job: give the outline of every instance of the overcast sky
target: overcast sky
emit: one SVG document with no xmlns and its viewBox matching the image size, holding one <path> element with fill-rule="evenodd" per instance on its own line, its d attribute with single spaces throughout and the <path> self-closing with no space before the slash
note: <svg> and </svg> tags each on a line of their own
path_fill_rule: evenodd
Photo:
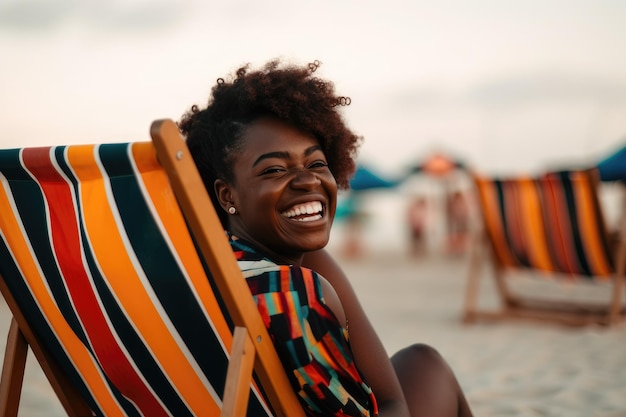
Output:
<svg viewBox="0 0 626 417">
<path fill-rule="evenodd" d="M 448 0 L 433 2 L 389 0 L 378 2 L 358 0 L 279 1 L 103 0 L 0 0 L 0 147 L 83 142 L 148 140 L 148 127 L 155 118 L 179 118 L 193 103 L 204 103 L 216 78 L 227 75 L 244 62 L 259 64 L 278 56 L 303 64 L 318 58 L 323 64 L 319 75 L 332 79 L 339 93 L 353 98 L 344 113 L 354 130 L 366 137 L 360 159 L 392 174 L 436 150 L 449 152 L 480 169 L 491 171 L 529 170 L 596 159 L 626 144 L 626 2 L 616 0 L 598 1 L 548 1 Z"/>
</svg>

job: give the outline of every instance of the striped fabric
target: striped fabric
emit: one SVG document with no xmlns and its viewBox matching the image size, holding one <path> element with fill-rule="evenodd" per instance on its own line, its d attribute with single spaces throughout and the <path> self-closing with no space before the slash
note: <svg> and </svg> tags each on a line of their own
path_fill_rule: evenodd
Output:
<svg viewBox="0 0 626 417">
<path fill-rule="evenodd" d="M 579 171 L 569 171 L 553 172 L 542 175 L 538 180 L 544 202 L 543 206 L 548 230 L 548 239 L 556 270 L 563 273 L 608 279 L 610 275 L 614 273 L 614 267 L 607 237 L 607 232 L 597 193 L 598 176 L 596 170 L 583 170 Z"/>
<path fill-rule="evenodd" d="M 166 175 L 157 162 L 152 143 L 136 143 L 0 150 L 0 273 L 36 334 L 65 370 L 98 416 L 214 416 L 219 414 L 232 335 L 230 319 L 224 316 L 221 301 L 217 299 L 168 183 Z M 248 416 L 271 415 L 256 387 L 252 387 Z"/>
<path fill-rule="evenodd" d="M 492 243 L 494 254 L 499 264 L 505 267 L 530 268 L 542 271 L 593 277 L 608 278 L 613 270 L 601 209 L 598 199 L 594 171 L 566 171 L 555 173 L 549 173 L 536 177 L 500 178 L 474 177 L 487 235 Z"/>
<path fill-rule="evenodd" d="M 529 177 L 525 177 L 514 179 L 493 179 L 482 177 L 475 179 L 480 203 L 483 211 L 486 231 L 493 245 L 495 256 L 501 265 L 507 267 L 530 267 L 545 271 L 550 271 L 554 269 L 551 258 L 549 253 L 539 191 L 534 180 Z"/>
</svg>

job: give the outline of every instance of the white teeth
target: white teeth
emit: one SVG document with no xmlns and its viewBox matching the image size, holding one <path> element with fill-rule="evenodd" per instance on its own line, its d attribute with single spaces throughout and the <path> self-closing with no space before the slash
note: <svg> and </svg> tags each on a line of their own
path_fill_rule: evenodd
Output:
<svg viewBox="0 0 626 417">
<path fill-rule="evenodd" d="M 292 218 L 296 216 L 307 215 L 307 217 L 296 219 L 299 221 L 312 221 L 317 220 L 322 218 L 321 214 L 322 210 L 322 206 L 321 202 L 317 201 L 302 204 L 294 207 L 282 213 L 282 215 L 288 218 Z"/>
<path fill-rule="evenodd" d="M 321 214 L 316 214 L 318 215 L 307 217 L 301 218 L 296 220 L 302 222 L 307 222 L 321 219 L 322 218 Z"/>
</svg>

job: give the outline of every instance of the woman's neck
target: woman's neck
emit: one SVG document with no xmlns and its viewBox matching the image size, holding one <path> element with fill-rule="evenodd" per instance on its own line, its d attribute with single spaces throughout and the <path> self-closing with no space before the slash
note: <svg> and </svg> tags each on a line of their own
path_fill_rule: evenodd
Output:
<svg viewBox="0 0 626 417">
<path fill-rule="evenodd" d="M 228 232 L 230 235 L 240 239 L 253 248 L 258 252 L 273 262 L 280 265 L 288 265 L 301 266 L 303 260 L 304 254 L 302 253 L 295 254 L 291 256 L 277 253 L 261 243 L 243 233 L 234 232 L 229 230 Z"/>
</svg>

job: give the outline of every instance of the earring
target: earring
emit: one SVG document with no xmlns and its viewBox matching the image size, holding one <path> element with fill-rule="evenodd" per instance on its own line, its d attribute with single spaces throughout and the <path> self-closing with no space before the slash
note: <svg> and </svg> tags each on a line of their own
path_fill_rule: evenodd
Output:
<svg viewBox="0 0 626 417">
<path fill-rule="evenodd" d="M 237 211 L 235 207 L 234 206 L 230 206 L 228 209 L 228 213 L 232 215 L 236 214 Z"/>
</svg>

